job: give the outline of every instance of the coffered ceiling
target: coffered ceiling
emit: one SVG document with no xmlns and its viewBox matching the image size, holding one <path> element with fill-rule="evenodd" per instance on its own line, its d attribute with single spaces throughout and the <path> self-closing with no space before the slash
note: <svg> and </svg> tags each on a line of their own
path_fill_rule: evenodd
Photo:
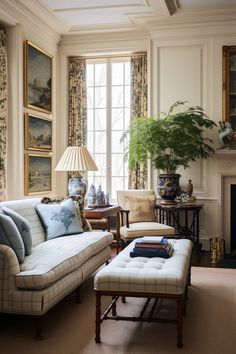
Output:
<svg viewBox="0 0 236 354">
<path fill-rule="evenodd" d="M 133 30 L 147 29 L 149 25 L 174 21 L 175 18 L 182 18 L 196 14 L 209 12 L 220 13 L 223 11 L 236 11 L 236 0 L 19 0 L 21 4 L 50 25 L 60 34 L 93 33 L 112 31 Z"/>
</svg>

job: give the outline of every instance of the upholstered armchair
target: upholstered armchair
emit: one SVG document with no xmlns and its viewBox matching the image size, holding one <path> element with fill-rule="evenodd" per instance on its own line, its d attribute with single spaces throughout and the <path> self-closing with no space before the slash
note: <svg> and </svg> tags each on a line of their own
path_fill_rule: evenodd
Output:
<svg viewBox="0 0 236 354">
<path fill-rule="evenodd" d="M 158 236 L 173 237 L 175 234 L 175 229 L 172 227 L 158 222 L 156 211 L 156 198 L 155 194 L 153 190 L 117 190 L 117 202 L 120 207 L 121 222 L 120 233 L 121 240 L 125 243 L 129 242 L 136 238 L 144 236 Z"/>
</svg>

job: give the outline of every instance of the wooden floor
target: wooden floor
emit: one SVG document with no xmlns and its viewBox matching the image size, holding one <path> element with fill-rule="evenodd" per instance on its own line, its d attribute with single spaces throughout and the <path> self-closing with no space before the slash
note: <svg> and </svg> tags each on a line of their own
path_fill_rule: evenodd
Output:
<svg viewBox="0 0 236 354">
<path fill-rule="evenodd" d="M 201 252 L 200 256 L 193 251 L 191 259 L 191 264 L 192 266 L 209 267 L 216 267 L 216 265 L 215 264 L 211 264 L 210 253 L 211 252 L 205 251 L 201 251 Z"/>
</svg>

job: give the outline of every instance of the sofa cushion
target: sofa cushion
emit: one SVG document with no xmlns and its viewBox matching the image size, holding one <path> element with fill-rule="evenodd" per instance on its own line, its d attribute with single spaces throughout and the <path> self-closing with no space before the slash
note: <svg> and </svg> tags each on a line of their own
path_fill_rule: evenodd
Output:
<svg viewBox="0 0 236 354">
<path fill-rule="evenodd" d="M 21 272 L 16 275 L 16 286 L 20 288 L 29 289 L 41 289 L 45 288 L 74 270 L 79 268 L 92 257 L 97 255 L 103 249 L 110 245 L 113 239 L 113 235 L 110 232 L 96 231 L 87 232 L 77 235 L 64 236 L 52 239 L 40 244 L 33 248 L 30 256 L 26 257 L 24 262 L 21 266 Z"/>
<path fill-rule="evenodd" d="M 19 214 L 26 218 L 29 223 L 31 228 L 32 244 L 33 247 L 40 243 L 45 241 L 45 231 L 44 231 L 42 223 L 35 209 L 35 205 L 40 202 L 41 198 L 31 198 L 27 199 L 15 200 L 9 201 L 5 201 L 0 203 L 0 207 L 6 206 L 11 209 L 15 211 Z"/>
<path fill-rule="evenodd" d="M 157 219 L 155 213 L 155 209 L 156 199 L 155 195 L 148 195 L 144 197 L 125 196 L 125 209 L 126 209 L 130 210 L 129 217 L 129 221 L 130 223 L 139 222 L 148 222 L 157 221 Z"/>
<path fill-rule="evenodd" d="M 0 242 L 12 248 L 16 254 L 17 258 L 20 263 L 24 261 L 25 255 L 25 248 L 20 234 L 17 227 L 14 222 L 9 216 L 2 214 L 0 214 L 0 222 L 1 226 L 0 233 L 1 231 L 0 238 Z"/>
<path fill-rule="evenodd" d="M 11 209 L 7 207 L 2 207 L 3 210 L 6 215 L 10 216 L 16 225 L 21 235 L 25 248 L 25 254 L 26 256 L 30 255 L 32 247 L 32 240 L 30 226 L 29 222 L 22 216 Z"/>
<path fill-rule="evenodd" d="M 36 205 L 36 209 L 46 229 L 46 238 L 47 240 L 61 236 L 82 233 L 83 231 L 79 220 L 76 211 L 74 201 L 70 198 L 59 204 L 45 204 L 41 203 Z"/>
</svg>

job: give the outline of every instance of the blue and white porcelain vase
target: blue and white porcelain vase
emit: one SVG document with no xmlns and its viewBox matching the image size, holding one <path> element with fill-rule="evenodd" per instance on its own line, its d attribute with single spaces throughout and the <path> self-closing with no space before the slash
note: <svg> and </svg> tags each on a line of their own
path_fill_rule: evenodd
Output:
<svg viewBox="0 0 236 354">
<path fill-rule="evenodd" d="M 105 194 L 101 187 L 101 186 L 100 184 L 97 190 L 96 197 L 96 202 L 97 206 L 105 205 Z"/>
<path fill-rule="evenodd" d="M 106 193 L 105 196 L 105 205 L 109 206 L 110 205 L 109 198 L 109 193 Z"/>
<path fill-rule="evenodd" d="M 86 183 L 81 179 L 84 177 L 80 176 L 71 176 L 68 183 L 68 191 L 70 196 L 72 196 L 81 195 L 84 199 L 86 192 Z"/>
<path fill-rule="evenodd" d="M 91 184 L 90 188 L 89 186 L 88 197 L 88 202 L 87 200 L 88 205 L 95 205 L 96 203 L 96 189 L 94 185 L 95 184 Z"/>
</svg>

